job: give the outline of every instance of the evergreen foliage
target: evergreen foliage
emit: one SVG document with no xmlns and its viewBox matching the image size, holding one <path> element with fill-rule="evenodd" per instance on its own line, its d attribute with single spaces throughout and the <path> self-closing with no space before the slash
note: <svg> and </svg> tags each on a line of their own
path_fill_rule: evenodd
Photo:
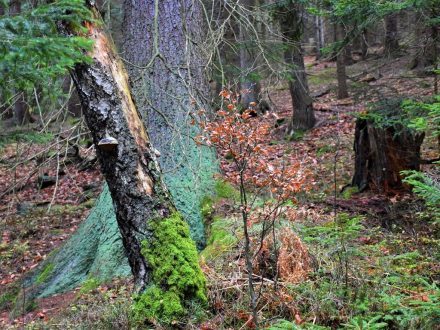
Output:
<svg viewBox="0 0 440 330">
<path fill-rule="evenodd" d="M 89 60 L 84 51 L 91 48 L 91 42 L 84 37 L 66 36 L 60 35 L 57 29 L 57 22 L 63 21 L 77 29 L 83 30 L 82 21 L 91 20 L 91 12 L 84 6 L 84 1 L 78 0 L 59 0 L 46 4 L 33 8 L 22 7 L 23 11 L 16 15 L 5 15 L 0 18 L 0 94 L 5 100 L 10 98 L 19 90 L 23 91 L 38 88 L 42 89 L 61 76 L 78 63 Z M 8 7 L 3 3 L 1 5 L 6 12 Z"/>
</svg>

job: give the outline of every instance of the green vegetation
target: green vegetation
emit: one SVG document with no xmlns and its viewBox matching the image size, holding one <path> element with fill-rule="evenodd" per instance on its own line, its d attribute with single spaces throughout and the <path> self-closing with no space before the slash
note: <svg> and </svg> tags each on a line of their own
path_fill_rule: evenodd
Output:
<svg viewBox="0 0 440 330">
<path fill-rule="evenodd" d="M 91 277 L 89 278 L 83 282 L 79 291 L 80 294 L 84 294 L 92 291 L 96 289 L 100 286 L 101 282 L 100 280 L 93 277 Z"/>
<path fill-rule="evenodd" d="M 52 273 L 54 269 L 54 265 L 51 263 L 49 263 L 45 265 L 45 266 L 41 273 L 40 273 L 36 279 L 36 284 L 40 284 L 46 281 Z"/>
<path fill-rule="evenodd" d="M 217 180 L 214 187 L 216 195 L 216 197 L 220 198 L 224 198 L 228 199 L 237 200 L 239 199 L 239 194 L 238 190 L 229 183 L 227 181 L 221 180 Z"/>
<path fill-rule="evenodd" d="M 198 256 L 195 244 L 190 238 L 188 226 L 179 214 L 175 213 L 168 218 L 155 221 L 152 227 L 154 234 L 151 242 L 143 241 L 142 252 L 152 269 L 152 285 L 141 294 L 135 297 L 133 312 L 137 320 L 157 320 L 164 323 L 170 323 L 180 317 L 184 316 L 187 306 L 193 301 L 203 304 L 207 302 L 205 280 L 198 263 Z"/>
<path fill-rule="evenodd" d="M 413 192 L 420 197 L 423 198 L 429 210 L 431 211 L 433 220 L 438 223 L 440 222 L 440 189 L 439 184 L 427 175 L 421 172 L 417 171 L 403 171 L 402 174 L 406 177 L 403 181 L 413 187 Z"/>
<path fill-rule="evenodd" d="M 336 221 L 317 226 L 297 227 L 303 241 L 308 243 L 308 247 L 317 260 L 317 266 L 310 276 L 310 280 L 291 287 L 289 291 L 295 299 L 295 303 L 303 317 L 316 319 L 318 325 L 329 327 L 333 324 L 340 324 L 342 329 L 380 329 L 385 328 L 408 329 L 433 329 L 440 320 L 440 291 L 437 283 L 432 278 L 429 269 L 436 259 L 418 250 L 407 252 L 404 241 L 393 239 L 393 233 L 388 237 L 377 228 L 366 229 L 361 223 L 362 218 L 341 214 Z M 438 246 L 438 242 L 426 242 L 434 248 Z M 316 329 L 305 324 L 297 328 Z M 278 325 L 272 329 L 283 328 Z M 368 233 L 368 237 L 362 236 Z"/>
<path fill-rule="evenodd" d="M 316 156 L 319 157 L 327 153 L 334 153 L 336 151 L 336 147 L 333 145 L 325 145 L 323 146 L 318 148 L 316 152 Z"/>
<path fill-rule="evenodd" d="M 406 100 L 402 98 L 388 98 L 371 104 L 368 111 L 359 115 L 359 118 L 365 119 L 373 122 L 375 126 L 384 128 L 389 127 L 394 127 L 398 133 L 402 129 L 410 129 L 416 131 L 416 127 L 415 122 L 419 122 L 418 118 L 422 118 L 426 116 L 426 111 L 420 107 L 414 106 L 408 106 L 414 102 Z"/>
<path fill-rule="evenodd" d="M 199 255 L 206 260 L 209 260 L 217 257 L 228 251 L 238 243 L 238 239 L 232 232 L 233 225 L 235 220 L 231 219 L 224 219 L 220 217 L 214 217 L 209 229 L 207 245 L 204 250 Z"/>
<path fill-rule="evenodd" d="M 0 136 L 0 148 L 8 144 L 15 142 L 32 143 L 41 144 L 45 144 L 53 140 L 53 133 L 41 133 L 33 131 L 17 131 L 4 136 Z"/>
<path fill-rule="evenodd" d="M 345 199 L 349 199 L 351 198 L 353 194 L 355 194 L 359 192 L 359 190 L 357 186 L 351 186 L 344 189 L 344 191 L 342 193 L 342 197 Z"/>
<path fill-rule="evenodd" d="M 204 220 L 210 218 L 214 210 L 213 207 L 214 201 L 212 197 L 208 196 L 204 196 L 202 199 L 200 206 L 201 212 Z"/>
<path fill-rule="evenodd" d="M 318 86 L 329 85 L 333 83 L 335 83 L 336 71 L 335 67 L 330 67 L 320 71 L 319 74 L 312 75 L 310 76 L 308 81 L 309 81 L 310 86 Z"/>
<path fill-rule="evenodd" d="M 0 295 L 0 311 L 7 310 L 14 306 L 16 300 L 18 295 L 19 295 L 20 289 L 18 285 L 12 285 L 8 287 L 7 287 L 4 293 Z"/>
<path fill-rule="evenodd" d="M 83 51 L 91 48 L 91 41 L 83 37 L 62 36 L 58 33 L 57 22 L 62 20 L 74 27 L 83 30 L 82 21 L 91 20 L 91 13 L 85 6 L 84 0 L 58 0 L 48 4 L 40 5 L 33 8 L 23 4 L 20 15 L 4 15 L 0 17 L 0 40 L 5 41 L 0 44 L 0 68 L 1 94 L 6 100 L 15 95 L 16 90 L 31 91 L 37 87 L 42 89 L 46 95 L 50 94 L 54 80 L 64 74 L 77 63 L 89 60 Z M 6 3 L 0 3 L 3 8 Z"/>
<path fill-rule="evenodd" d="M 294 130 L 291 135 L 288 136 L 288 141 L 297 141 L 302 140 L 304 136 L 306 133 L 306 131 L 298 129 L 296 130 Z"/>
</svg>

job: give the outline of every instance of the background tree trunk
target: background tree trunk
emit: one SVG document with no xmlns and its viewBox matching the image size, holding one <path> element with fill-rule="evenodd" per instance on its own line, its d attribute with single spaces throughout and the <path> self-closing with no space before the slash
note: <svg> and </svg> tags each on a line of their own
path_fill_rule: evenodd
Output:
<svg viewBox="0 0 440 330">
<path fill-rule="evenodd" d="M 90 64 L 77 65 L 72 73 L 84 110 L 86 122 L 91 132 L 102 171 L 106 179 L 114 203 L 117 220 L 125 250 L 134 276 L 136 287 L 143 289 L 150 281 L 151 269 L 141 252 L 141 240 L 151 240 L 153 236 L 151 221 L 170 217 L 175 211 L 162 180 L 154 151 L 151 146 L 147 133 L 132 99 L 128 83 L 128 77 L 121 61 L 114 51 L 114 47 L 101 29 L 89 23 L 88 28 L 90 38 L 95 42 L 90 56 L 95 60 Z M 110 137 L 116 139 L 117 145 L 109 141 Z"/>
<path fill-rule="evenodd" d="M 360 37 L 361 45 L 361 56 L 362 60 L 365 60 L 367 58 L 368 54 L 368 30 L 366 29 L 364 29 Z"/>
<path fill-rule="evenodd" d="M 400 171 L 405 170 L 419 170 L 420 162 L 420 148 L 424 138 L 424 134 L 414 134 L 408 129 L 401 126 L 397 127 L 377 127 L 371 120 L 363 119 L 358 119 L 356 123 L 354 147 L 355 155 L 355 172 L 352 181 L 352 186 L 356 185 L 360 191 L 370 189 L 384 193 L 395 190 L 404 188 L 401 180 Z"/>
<path fill-rule="evenodd" d="M 434 13 L 424 12 L 416 12 L 413 14 L 414 20 L 414 41 L 412 45 L 412 57 L 409 65 L 410 69 L 416 69 L 423 70 L 424 68 L 435 64 L 437 60 L 437 54 L 439 54 L 438 31 L 440 25 L 428 26 L 426 23 L 429 17 L 435 17 L 439 15 L 434 11 Z"/>
<path fill-rule="evenodd" d="M 338 90 L 337 95 L 338 99 L 343 99 L 349 97 L 347 83 L 346 68 L 344 47 L 338 51 L 336 61 L 337 59 L 337 67 L 336 69 L 338 85 Z M 344 39 L 344 31 L 342 26 L 336 26 L 336 33 L 339 41 Z"/>
<path fill-rule="evenodd" d="M 313 101 L 309 94 L 309 90 L 304 62 L 303 52 L 301 42 L 304 27 L 302 7 L 294 4 L 292 4 L 278 10 L 276 16 L 279 22 L 282 35 L 288 47 L 284 55 L 285 61 L 292 69 L 292 76 L 289 82 L 289 88 L 292 100 L 293 109 L 294 109 L 292 118 L 291 129 L 295 130 L 300 129 L 304 130 L 312 128 L 316 122 L 313 109 Z"/>
<path fill-rule="evenodd" d="M 323 18 L 320 16 L 315 16 L 315 24 L 316 44 L 316 58 L 318 61 L 321 57 L 321 49 L 324 48 L 325 44 L 325 27 Z"/>
<path fill-rule="evenodd" d="M 249 23 L 245 24 L 244 22 L 238 22 L 239 26 L 239 45 L 238 43 L 239 50 L 240 68 L 241 72 L 240 76 L 241 104 L 244 110 L 248 108 L 251 102 L 258 104 L 260 99 L 261 86 L 259 80 L 254 78 L 257 76 L 257 57 L 256 50 L 257 50 L 254 31 L 250 32 L 250 28 L 249 24 L 253 24 L 254 21 L 252 16 L 248 15 Z M 255 0 L 240 0 L 240 4 L 247 10 L 250 12 L 255 8 Z"/>
<path fill-rule="evenodd" d="M 398 13 L 394 13 L 387 15 L 385 18 L 385 27 L 384 50 L 384 54 L 389 55 L 391 55 L 395 53 L 399 50 L 398 29 Z"/>
</svg>

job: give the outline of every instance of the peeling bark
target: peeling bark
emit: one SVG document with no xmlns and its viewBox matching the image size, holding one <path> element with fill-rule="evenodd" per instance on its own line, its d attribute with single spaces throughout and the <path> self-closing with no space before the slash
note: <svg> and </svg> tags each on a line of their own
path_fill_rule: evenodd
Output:
<svg viewBox="0 0 440 330">
<path fill-rule="evenodd" d="M 117 220 L 125 249 L 135 280 L 136 285 L 141 291 L 150 280 L 151 269 L 141 252 L 141 241 L 152 237 L 153 233 L 150 224 L 152 220 L 169 217 L 175 210 L 162 181 L 159 167 L 147 133 L 132 98 L 128 83 L 128 78 L 121 60 L 117 56 L 112 43 L 105 34 L 102 28 L 92 23 L 87 23 L 88 37 L 95 42 L 89 55 L 93 59 L 92 63 L 77 65 L 71 73 L 78 91 L 84 111 L 85 118 L 95 145 L 102 172 L 106 179 L 113 201 Z M 110 137 L 116 139 L 118 145 L 101 142 Z"/>
</svg>

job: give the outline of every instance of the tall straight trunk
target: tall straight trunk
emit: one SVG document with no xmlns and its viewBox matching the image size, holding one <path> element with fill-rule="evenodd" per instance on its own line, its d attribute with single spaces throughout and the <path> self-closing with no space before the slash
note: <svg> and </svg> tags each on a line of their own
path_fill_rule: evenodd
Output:
<svg viewBox="0 0 440 330">
<path fill-rule="evenodd" d="M 160 152 L 159 162 L 165 173 L 164 180 L 172 196 L 176 206 L 190 225 L 192 237 L 201 249 L 204 245 L 204 227 L 200 206 L 202 199 L 213 192 L 213 176 L 216 171 L 216 157 L 213 151 L 196 145 L 193 138 L 200 134 L 198 128 L 191 125 L 191 120 L 199 110 L 209 111 L 210 95 L 210 86 L 205 75 L 207 62 L 203 47 L 205 32 L 204 19 L 201 4 L 192 0 L 161 0 L 157 2 L 157 16 L 154 0 L 128 0 L 123 3 L 124 13 L 123 35 L 125 39 L 122 45 L 123 54 L 128 64 L 128 71 L 136 104 L 151 134 L 152 145 Z"/>
<path fill-rule="evenodd" d="M 438 59 L 439 49 L 438 31 L 440 24 L 435 24 L 429 27 L 426 23 L 429 17 L 433 18 L 439 16 L 440 9 L 433 8 L 431 12 L 427 11 L 421 12 L 418 11 L 414 13 L 414 42 L 412 46 L 412 57 L 409 65 L 410 69 L 417 68 L 421 70 L 430 65 L 435 65 Z"/>
<path fill-rule="evenodd" d="M 345 55 L 344 48 L 343 48 L 338 51 L 336 61 L 337 59 L 337 65 L 336 69 L 337 73 L 338 89 L 337 95 L 338 99 L 343 99 L 348 97 L 347 78 L 346 74 L 346 70 Z M 338 39 L 341 40 L 344 38 L 343 27 L 341 26 L 337 26 L 336 28 Z"/>
<path fill-rule="evenodd" d="M 13 113 L 14 123 L 17 125 L 23 125 L 28 124 L 31 120 L 31 116 L 29 111 L 29 107 L 26 101 L 24 94 L 24 92 L 20 92 L 18 96 L 15 100 L 13 107 Z"/>
<path fill-rule="evenodd" d="M 304 62 L 303 51 L 301 42 L 304 26 L 303 17 L 303 8 L 297 5 L 291 4 L 280 10 L 276 14 L 284 41 L 289 47 L 285 52 L 284 57 L 287 64 L 292 67 L 292 77 L 289 81 L 289 88 L 292 100 L 293 109 L 293 113 L 291 125 L 291 130 L 302 129 L 309 129 L 313 127 L 316 122 L 313 109 L 313 101 L 309 94 L 309 90 Z"/>
<path fill-rule="evenodd" d="M 360 37 L 361 39 L 361 56 L 364 61 L 367 57 L 368 53 L 368 30 L 366 29 L 364 29 Z"/>
<path fill-rule="evenodd" d="M 292 52 L 286 54 L 286 62 L 294 65 L 293 74 L 293 79 L 289 81 L 289 88 L 292 100 L 293 112 L 291 128 L 294 130 L 299 129 L 304 130 L 312 128 L 314 125 L 316 120 L 314 114 L 313 105 L 313 101 L 309 94 L 309 89 L 306 74 L 301 44 L 298 43 L 298 45 L 293 47 Z"/>
<path fill-rule="evenodd" d="M 344 47 L 343 53 L 344 51 L 344 62 L 346 65 L 350 65 L 354 63 L 352 55 L 352 45 L 351 41 L 347 41 Z M 345 29 L 346 29 L 345 25 L 344 28 Z"/>
<path fill-rule="evenodd" d="M 316 44 L 316 59 L 320 59 L 321 57 L 321 49 L 324 47 L 325 43 L 324 36 L 325 38 L 324 25 L 324 21 L 322 17 L 320 16 L 315 16 L 315 24 Z"/>
<path fill-rule="evenodd" d="M 384 53 L 387 55 L 391 55 L 395 53 L 399 50 L 398 29 L 398 15 L 397 13 L 393 13 L 388 15 L 385 17 L 385 30 L 384 49 Z"/>
</svg>

